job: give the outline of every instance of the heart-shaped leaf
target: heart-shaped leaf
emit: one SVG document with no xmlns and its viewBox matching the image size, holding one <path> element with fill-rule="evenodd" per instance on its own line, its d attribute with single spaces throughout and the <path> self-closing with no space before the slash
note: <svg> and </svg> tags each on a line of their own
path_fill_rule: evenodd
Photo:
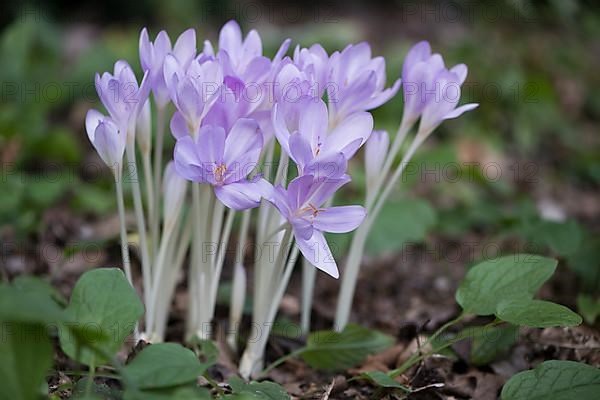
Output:
<svg viewBox="0 0 600 400">
<path fill-rule="evenodd" d="M 554 360 L 544 362 L 534 369 L 516 374 L 504 385 L 501 394 L 501 400 L 590 400 L 597 399 L 600 392 L 600 369 L 591 366 L 586 364 L 569 361 L 561 361 Z"/>
<path fill-rule="evenodd" d="M 518 326 L 507 324 L 505 326 L 495 327 L 473 327 L 468 329 L 473 338 L 470 355 L 470 361 L 475 365 L 486 365 L 494 361 L 500 356 L 507 352 L 515 343 L 518 336 Z"/>
<path fill-rule="evenodd" d="M 229 378 L 228 382 L 234 394 L 240 397 L 235 397 L 236 398 L 268 400 L 289 400 L 290 396 L 286 392 L 283 387 L 276 383 L 267 381 L 246 383 L 236 375 Z"/>
<path fill-rule="evenodd" d="M 112 268 L 103 268 L 90 271 L 83 274 L 74 287 L 69 304 L 66 310 L 69 317 L 79 326 L 90 327 L 103 334 L 102 338 L 94 341 L 93 345 L 97 349 L 101 349 L 104 354 L 114 354 L 120 349 L 125 339 L 133 330 L 137 321 L 143 313 L 144 309 L 142 304 L 135 291 L 128 282 L 120 269 Z M 87 365 L 109 361 L 103 356 L 88 347 L 81 348 L 82 342 L 66 330 L 60 329 L 60 343 L 63 350 L 68 356 Z"/>
<path fill-rule="evenodd" d="M 329 370 L 341 370 L 353 367 L 361 362 L 367 355 L 379 352 L 391 346 L 394 342 L 393 338 L 375 330 L 371 330 L 360 326 L 351 324 L 346 327 L 342 332 L 328 331 L 318 331 L 309 335 L 306 346 L 301 353 L 301 357 L 313 368 Z"/>
<path fill-rule="evenodd" d="M 508 301 L 500 303 L 496 314 L 498 318 L 516 325 L 541 328 L 561 326 L 576 326 L 581 324 L 582 319 L 579 315 L 562 305 L 546 301 L 538 300 L 521 301 L 518 300 L 514 301 Z"/>
<path fill-rule="evenodd" d="M 482 262 L 470 269 L 456 293 L 456 300 L 466 312 L 484 316 L 495 314 L 499 303 L 508 300 L 530 300 L 546 280 L 550 278 L 554 272 L 557 264 L 556 260 L 535 255 L 521 254 L 516 254 Z"/>
<path fill-rule="evenodd" d="M 134 383 L 139 389 L 151 389 L 176 386 L 195 381 L 201 375 L 205 372 L 209 365 L 202 364 L 192 351 L 178 344 L 172 343 L 160 343 L 146 347 L 124 368 L 123 373 L 127 375 L 130 381 Z"/>
</svg>

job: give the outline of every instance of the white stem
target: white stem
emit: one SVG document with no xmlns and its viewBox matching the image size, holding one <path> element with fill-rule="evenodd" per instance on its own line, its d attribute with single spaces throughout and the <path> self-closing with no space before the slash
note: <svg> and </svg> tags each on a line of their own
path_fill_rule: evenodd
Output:
<svg viewBox="0 0 600 400">
<path fill-rule="evenodd" d="M 229 326 L 229 332 L 227 338 L 227 342 L 231 348 L 235 351 L 237 350 L 238 327 L 242 319 L 246 293 L 246 271 L 244 267 L 244 260 L 245 248 L 250 224 L 251 210 L 247 210 L 243 212 L 242 219 L 235 256 L 234 267 L 234 272 L 232 282 L 232 290 L 230 303 Z"/>
<path fill-rule="evenodd" d="M 154 220 L 158 210 L 155 208 L 153 183 L 152 176 L 152 169 L 150 156 L 150 152 L 146 152 L 142 153 L 142 160 L 144 172 L 144 178 L 146 185 L 146 198 L 148 206 L 147 209 L 147 221 L 151 222 Z M 155 244 L 152 240 L 151 245 L 151 259 L 154 264 L 157 253 L 158 244 Z M 150 231 L 151 237 L 154 238 L 155 234 L 154 229 L 154 225 L 150 225 Z"/>
<path fill-rule="evenodd" d="M 369 232 L 382 207 L 408 163 L 423 140 L 421 135 L 417 134 L 396 170 L 387 183 L 382 193 L 378 196 L 377 201 L 370 211 L 368 209 L 368 215 L 366 219 L 354 234 L 349 254 L 347 258 L 347 262 L 342 279 L 335 320 L 334 325 L 334 329 L 338 331 L 342 331 L 348 323 L 362 257 Z"/>
<path fill-rule="evenodd" d="M 134 142 L 128 140 L 126 148 L 126 152 L 129 165 L 129 169 L 133 192 L 134 206 L 138 229 L 141 257 L 142 271 L 144 286 L 143 293 L 146 306 L 150 305 L 151 281 L 152 283 L 151 272 L 151 267 L 146 237 L 146 229 L 143 205 L 140 186 L 140 182 L 138 177 L 137 168 L 135 148 Z M 146 321 L 147 323 L 148 313 L 146 313 Z"/>
<path fill-rule="evenodd" d="M 317 269 L 307 260 L 303 258 L 302 267 L 302 294 L 301 317 L 301 330 L 304 335 L 310 333 L 311 315 L 315 283 L 317 272 L 316 274 Z"/>
<path fill-rule="evenodd" d="M 157 107 L 156 134 L 156 144 L 154 147 L 154 155 L 153 159 L 154 163 L 153 170 L 154 182 L 153 186 L 154 190 L 154 203 L 156 212 L 152 215 L 151 223 L 152 245 L 154 250 L 158 247 L 159 233 L 161 203 L 162 163 L 162 159 L 165 125 L 166 111 L 165 107 Z"/>
<path fill-rule="evenodd" d="M 292 242 L 292 232 L 290 227 L 285 232 L 274 266 L 278 273 L 278 278 L 273 280 L 272 285 L 265 285 L 271 289 L 266 292 L 261 293 L 261 296 L 268 301 L 261 301 L 261 309 L 253 315 L 254 326 L 258 329 L 258 337 L 249 339 L 247 345 L 240 362 L 240 373 L 244 378 L 255 377 L 259 374 L 263 367 L 264 355 L 270 331 L 282 298 L 286 288 L 298 255 L 298 247 L 294 246 L 290 253 L 290 249 Z"/>
<path fill-rule="evenodd" d="M 126 227 L 126 221 L 124 201 L 122 179 L 122 173 L 118 172 L 115 176 L 116 192 L 117 201 L 120 224 L 120 231 L 121 251 L 124 271 L 128 281 L 133 286 L 132 275 Z"/>
</svg>

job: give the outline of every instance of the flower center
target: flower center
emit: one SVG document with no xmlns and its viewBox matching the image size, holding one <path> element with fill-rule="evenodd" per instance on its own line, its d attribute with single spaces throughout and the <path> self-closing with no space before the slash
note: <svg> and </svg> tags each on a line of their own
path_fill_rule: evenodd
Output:
<svg viewBox="0 0 600 400">
<path fill-rule="evenodd" d="M 224 164 L 220 164 L 214 168 L 214 173 L 215 179 L 217 183 L 222 184 L 224 181 L 225 176 L 227 169 L 226 165 Z"/>
<path fill-rule="evenodd" d="M 312 204 L 309 203 L 307 206 L 301 209 L 300 208 L 301 213 L 309 213 L 310 215 L 313 219 L 317 216 L 319 212 L 324 211 L 323 209 L 319 209 Z"/>
</svg>

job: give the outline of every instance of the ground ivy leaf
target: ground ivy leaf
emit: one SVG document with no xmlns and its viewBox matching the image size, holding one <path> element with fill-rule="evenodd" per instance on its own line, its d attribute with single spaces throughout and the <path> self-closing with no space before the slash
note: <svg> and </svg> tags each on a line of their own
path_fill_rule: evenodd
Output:
<svg viewBox="0 0 600 400">
<path fill-rule="evenodd" d="M 534 369 L 514 375 L 504 386 L 501 393 L 501 400 L 578 400 L 597 399 L 600 392 L 600 370 L 587 364 L 569 361 L 561 361 L 553 360 L 544 362 Z"/>
<path fill-rule="evenodd" d="M 377 386 L 385 388 L 392 388 L 399 389 L 405 392 L 410 393 L 411 389 L 401 384 L 388 375 L 380 371 L 373 371 L 362 373 L 359 377 L 369 380 L 372 383 Z"/>
<path fill-rule="evenodd" d="M 234 394 L 242 396 L 247 395 L 254 399 L 275 400 L 288 400 L 291 398 L 284 389 L 277 383 L 268 381 L 247 383 L 237 376 L 233 376 L 229 378 L 228 382 Z"/>
<path fill-rule="evenodd" d="M 468 328 L 469 336 L 473 337 L 470 354 L 470 361 L 475 365 L 486 365 L 494 361 L 508 351 L 516 341 L 518 334 L 518 326 L 507 324 L 507 325 L 496 327 L 478 327 Z"/>
<path fill-rule="evenodd" d="M 144 310 L 143 306 L 135 291 L 128 282 L 120 269 L 112 268 L 102 268 L 87 272 L 79 279 L 73 290 L 69 304 L 66 310 L 69 317 L 79 326 L 92 327 L 103 335 L 101 339 L 95 340 L 94 345 L 110 355 L 116 353 L 123 344 L 124 340 L 132 331 L 136 322 L 141 316 Z M 78 352 L 78 346 L 82 343 L 67 331 L 60 329 L 60 341 L 63 351 L 70 357 L 87 365 L 93 362 L 97 364 L 108 361 L 89 348 L 83 348 Z"/>
<path fill-rule="evenodd" d="M 160 343 L 146 347 L 125 367 L 123 371 L 136 386 L 141 389 L 151 389 L 176 386 L 195 381 L 201 375 L 205 372 L 208 366 L 201 363 L 192 351 L 178 344 L 172 343 Z"/>
<path fill-rule="evenodd" d="M 517 299 L 530 300 L 546 280 L 550 278 L 554 272 L 557 264 L 556 260 L 535 255 L 523 254 L 517 254 L 485 261 L 471 268 L 464 279 L 456 293 L 456 300 L 466 312 L 484 316 L 495 314 L 498 305 L 501 301 Z"/>
<path fill-rule="evenodd" d="M 536 300 L 522 301 L 518 300 L 516 301 L 508 301 L 500 303 L 496 314 L 498 318 L 516 325 L 541 328 L 564 326 L 576 326 L 581 324 L 583 318 L 566 307 L 556 303 L 540 300 Z"/>
<path fill-rule="evenodd" d="M 123 399 L 126 400 L 211 400 L 212 398 L 207 389 L 193 386 L 179 386 L 179 387 L 156 389 L 152 390 L 137 390 L 127 389 L 124 394 Z"/>
<path fill-rule="evenodd" d="M 4 322 L 2 340 L 0 340 L 0 379 L 2 386 L 0 399 L 31 400 L 40 398 L 42 386 L 45 382 L 45 376 L 52 363 L 53 348 L 44 326 L 37 324 L 11 323 Z"/>
<path fill-rule="evenodd" d="M 394 343 L 394 339 L 387 335 L 375 330 L 371 330 L 354 324 L 349 324 L 342 332 L 328 331 L 318 331 L 309 335 L 306 346 L 301 353 L 301 357 L 313 368 L 329 370 L 341 370 L 353 367 L 361 362 L 367 355 L 379 352 L 389 347 Z"/>
</svg>

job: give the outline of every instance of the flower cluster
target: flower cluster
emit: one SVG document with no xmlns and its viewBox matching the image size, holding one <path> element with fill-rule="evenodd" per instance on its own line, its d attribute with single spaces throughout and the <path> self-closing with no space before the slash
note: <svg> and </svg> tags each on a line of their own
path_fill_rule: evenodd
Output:
<svg viewBox="0 0 600 400">
<path fill-rule="evenodd" d="M 387 87 L 385 58 L 373 56 L 368 43 L 353 44 L 330 54 L 318 43 L 304 49 L 297 45 L 291 56 L 287 55 L 291 40 L 284 41 L 273 58 L 263 55 L 262 39 L 254 29 L 244 37 L 238 23 L 230 21 L 221 29 L 217 48 L 207 40 L 199 52 L 194 29 L 183 32 L 173 45 L 167 33 L 162 30 L 152 42 L 146 29 L 141 31 L 139 49 L 143 78 L 139 84 L 127 61 L 117 61 L 113 72 L 96 75 L 96 90 L 109 116 L 90 109 L 85 126 L 90 140 L 100 156 L 115 172 L 120 215 L 123 264 L 131 280 L 120 178 L 124 153 L 135 167 L 137 151 L 142 155 L 146 201 L 142 199 L 139 179 L 133 181 L 133 197 L 140 240 L 144 297 L 147 307 L 144 336 L 151 340 L 162 340 L 172 294 L 188 250 L 190 254 L 188 285 L 190 302 L 187 329 L 188 336 L 211 337 L 204 329 L 213 319 L 219 281 L 236 212 L 243 211 L 238 243 L 244 243 L 249 234 L 252 209 L 257 208 L 254 237 L 258 247 L 274 241 L 280 246 L 273 257 L 255 258 L 253 322 L 259 326 L 271 326 L 299 252 L 308 263 L 337 279 L 340 275 L 324 233 L 355 233 L 343 278 L 336 329 L 346 324 L 363 248 L 371 225 L 413 153 L 443 120 L 455 118 L 478 105 L 458 106 L 461 86 L 467 77 L 467 68 L 463 63 L 447 70 L 441 55 L 432 53 L 428 42 L 417 43 L 408 53 L 400 79 Z M 367 182 L 365 205 L 333 206 L 334 193 L 351 181 L 348 166 L 364 144 Z M 404 114 L 393 143 L 386 131 L 374 131 L 374 119 L 369 111 L 388 102 L 403 86 Z M 244 251 L 241 247 L 236 251 L 234 282 L 238 289 L 233 292 L 231 321 L 240 321 L 245 287 Z M 245 377 L 255 373 L 261 364 L 268 334 L 246 347 L 239 369 Z M 162 159 L 164 129 L 167 124 L 175 142 L 172 160 L 163 172 Z M 395 162 L 406 136 L 420 119 L 416 134 L 400 164 Z M 152 141 L 152 115 L 156 115 L 156 133 Z M 173 104 L 175 112 L 167 117 L 168 104 Z M 188 186 L 191 190 L 191 202 L 186 202 Z M 236 346 L 236 337 L 232 337 L 229 344 Z M 288 171 L 290 160 L 296 166 Z M 146 241 L 146 226 L 151 240 Z"/>
</svg>

